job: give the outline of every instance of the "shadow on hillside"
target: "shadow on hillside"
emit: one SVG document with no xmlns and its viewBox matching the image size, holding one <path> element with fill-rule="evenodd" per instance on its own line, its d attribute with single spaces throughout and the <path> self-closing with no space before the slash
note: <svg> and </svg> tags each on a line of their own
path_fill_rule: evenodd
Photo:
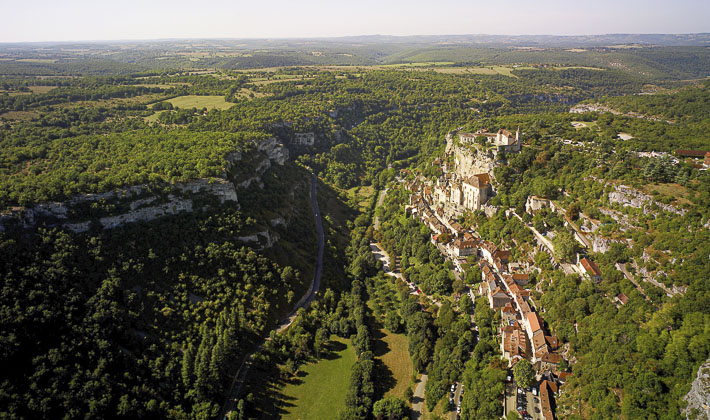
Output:
<svg viewBox="0 0 710 420">
<path fill-rule="evenodd" d="M 386 392 L 394 388 L 397 384 L 392 372 L 380 359 L 375 359 L 376 383 L 375 381 L 376 394 L 379 398 L 383 397 Z"/>
<path fill-rule="evenodd" d="M 309 374 L 302 369 L 309 364 L 324 360 L 334 360 L 342 358 L 341 352 L 347 350 L 347 344 L 339 341 L 332 340 L 327 343 L 325 352 L 318 358 L 312 357 L 305 364 L 300 366 L 298 372 L 292 376 L 285 374 L 273 363 L 264 364 L 264 363 L 255 364 L 249 373 L 241 397 L 249 402 L 248 418 L 264 419 L 281 418 L 289 413 L 290 409 L 297 405 L 295 398 L 284 394 L 283 390 L 288 385 L 302 385 Z"/>
<path fill-rule="evenodd" d="M 374 330 L 372 335 L 373 341 L 373 353 L 375 357 L 381 357 L 388 353 L 390 350 L 389 346 L 383 339 L 385 336 L 384 332 L 379 328 Z"/>
</svg>

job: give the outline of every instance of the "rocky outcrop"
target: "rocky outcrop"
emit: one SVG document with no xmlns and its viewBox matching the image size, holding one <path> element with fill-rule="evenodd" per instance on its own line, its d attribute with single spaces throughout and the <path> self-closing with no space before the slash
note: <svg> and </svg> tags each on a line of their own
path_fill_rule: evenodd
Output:
<svg viewBox="0 0 710 420">
<path fill-rule="evenodd" d="M 605 253 L 609 251 L 611 244 L 615 243 L 619 243 L 626 244 L 626 242 L 619 240 L 604 238 L 598 236 L 594 236 L 592 243 L 592 251 L 596 253 Z"/>
<path fill-rule="evenodd" d="M 608 216 L 617 222 L 621 231 L 625 232 L 632 227 L 631 221 L 628 216 L 618 211 L 610 209 L 603 208 L 599 208 L 600 213 Z"/>
<path fill-rule="evenodd" d="M 551 208 L 554 212 L 555 207 L 551 200 L 546 199 L 535 196 L 528 196 L 525 207 L 527 213 L 533 214 L 533 213 L 538 211 L 543 208 Z"/>
<path fill-rule="evenodd" d="M 591 104 L 579 104 L 572 107 L 569 112 L 572 113 L 603 112 L 607 112 L 616 115 L 621 115 L 634 118 L 644 119 L 652 121 L 664 122 L 670 124 L 674 124 L 674 121 L 668 120 L 661 118 L 652 116 L 648 116 L 635 112 L 628 112 L 624 113 L 615 109 L 609 107 L 598 103 Z"/>
<path fill-rule="evenodd" d="M 102 217 L 99 222 L 103 229 L 111 229 L 122 226 L 126 224 L 139 222 L 150 221 L 166 215 L 174 215 L 183 212 L 193 212 L 193 202 L 189 199 L 178 199 L 173 196 L 169 202 L 160 205 L 147 207 L 114 216 Z"/>
<path fill-rule="evenodd" d="M 683 399 L 687 402 L 687 406 L 682 413 L 686 419 L 693 420 L 710 420 L 710 360 L 708 360 L 698 369 L 697 376 L 691 385 L 691 389 Z"/>
<path fill-rule="evenodd" d="M 268 230 L 264 230 L 250 235 L 242 236 L 235 238 L 242 242 L 256 244 L 258 249 L 263 249 L 272 247 L 279 239 L 279 235 L 275 233 Z"/>
<path fill-rule="evenodd" d="M 655 201 L 652 197 L 628 186 L 620 185 L 615 188 L 615 191 L 610 192 L 608 197 L 610 203 L 617 203 L 623 206 L 628 206 L 636 208 L 643 209 L 644 214 L 655 213 L 652 207 L 654 205 L 663 210 L 680 215 L 684 215 L 687 211 L 684 209 L 677 209 L 676 207 Z"/>
</svg>

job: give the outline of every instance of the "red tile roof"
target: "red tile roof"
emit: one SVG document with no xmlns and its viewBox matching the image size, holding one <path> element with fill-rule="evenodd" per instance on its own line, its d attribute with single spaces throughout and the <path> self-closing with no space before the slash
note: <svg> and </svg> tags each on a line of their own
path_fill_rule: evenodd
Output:
<svg viewBox="0 0 710 420">
<path fill-rule="evenodd" d="M 479 181 L 482 186 L 484 186 L 491 183 L 491 179 L 489 174 L 487 173 L 481 173 L 483 174 L 478 174 L 474 175 Z"/>
<path fill-rule="evenodd" d="M 546 353 L 547 353 L 546 344 L 543 333 L 533 334 L 534 334 L 532 338 L 534 348 L 536 351 L 541 350 L 541 352 Z"/>
<path fill-rule="evenodd" d="M 557 349 L 559 345 L 559 341 L 557 337 L 551 336 L 545 336 L 545 339 L 547 343 L 553 350 Z"/>
<path fill-rule="evenodd" d="M 704 157 L 708 151 L 698 150 L 690 150 L 680 149 L 675 151 L 675 154 L 679 156 L 686 157 Z"/>
<path fill-rule="evenodd" d="M 628 298 L 624 293 L 620 293 L 617 297 L 617 298 L 622 304 L 626 304 L 628 302 Z"/>
<path fill-rule="evenodd" d="M 526 281 L 529 280 L 529 276 L 528 274 L 514 273 L 512 276 L 514 280 Z"/>
<path fill-rule="evenodd" d="M 554 415 L 552 411 L 552 405 L 550 393 L 548 386 L 551 382 L 544 380 L 540 386 L 540 399 L 542 411 L 542 415 L 545 420 L 554 420 Z"/>
<path fill-rule="evenodd" d="M 597 265 L 593 262 L 588 259 L 589 258 L 583 257 L 580 262 L 586 272 L 592 275 L 601 277 L 601 273 Z"/>
<path fill-rule="evenodd" d="M 561 359 L 560 355 L 555 353 L 550 353 L 542 356 L 541 360 L 544 362 L 552 364 L 559 364 Z"/>
<path fill-rule="evenodd" d="M 531 330 L 533 333 L 538 330 L 541 330 L 541 327 L 542 321 L 537 313 L 533 312 L 531 312 L 527 314 L 527 318 L 531 328 Z"/>
</svg>

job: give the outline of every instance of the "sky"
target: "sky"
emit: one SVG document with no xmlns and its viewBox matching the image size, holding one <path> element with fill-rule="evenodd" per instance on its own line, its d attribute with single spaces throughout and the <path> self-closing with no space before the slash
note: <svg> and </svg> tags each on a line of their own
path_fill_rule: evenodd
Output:
<svg viewBox="0 0 710 420">
<path fill-rule="evenodd" d="M 0 42 L 103 40 L 186 38 L 263 38 L 330 37 L 354 35 L 444 35 L 467 34 L 520 35 L 577 35 L 623 33 L 689 33 L 710 32 L 710 0 L 589 0 L 580 2 L 572 0 L 349 0 L 201 0 L 128 0 L 116 1 L 94 0 L 38 0 L 30 1 L 0 0 Z"/>
</svg>

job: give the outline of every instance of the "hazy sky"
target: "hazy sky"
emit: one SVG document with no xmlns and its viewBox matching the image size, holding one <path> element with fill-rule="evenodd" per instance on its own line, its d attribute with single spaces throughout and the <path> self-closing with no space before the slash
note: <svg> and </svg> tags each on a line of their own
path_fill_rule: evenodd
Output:
<svg viewBox="0 0 710 420">
<path fill-rule="evenodd" d="M 389 35 L 440 34 L 544 34 L 567 35 L 621 33 L 687 33 L 710 32 L 710 0 L 588 0 L 579 2 L 574 0 L 428 0 L 249 0 L 207 0 L 130 0 L 116 1 L 94 0 L 0 0 L 0 42 L 35 41 L 98 40 L 176 38 L 208 38 L 304 37 L 383 34 Z"/>
</svg>

